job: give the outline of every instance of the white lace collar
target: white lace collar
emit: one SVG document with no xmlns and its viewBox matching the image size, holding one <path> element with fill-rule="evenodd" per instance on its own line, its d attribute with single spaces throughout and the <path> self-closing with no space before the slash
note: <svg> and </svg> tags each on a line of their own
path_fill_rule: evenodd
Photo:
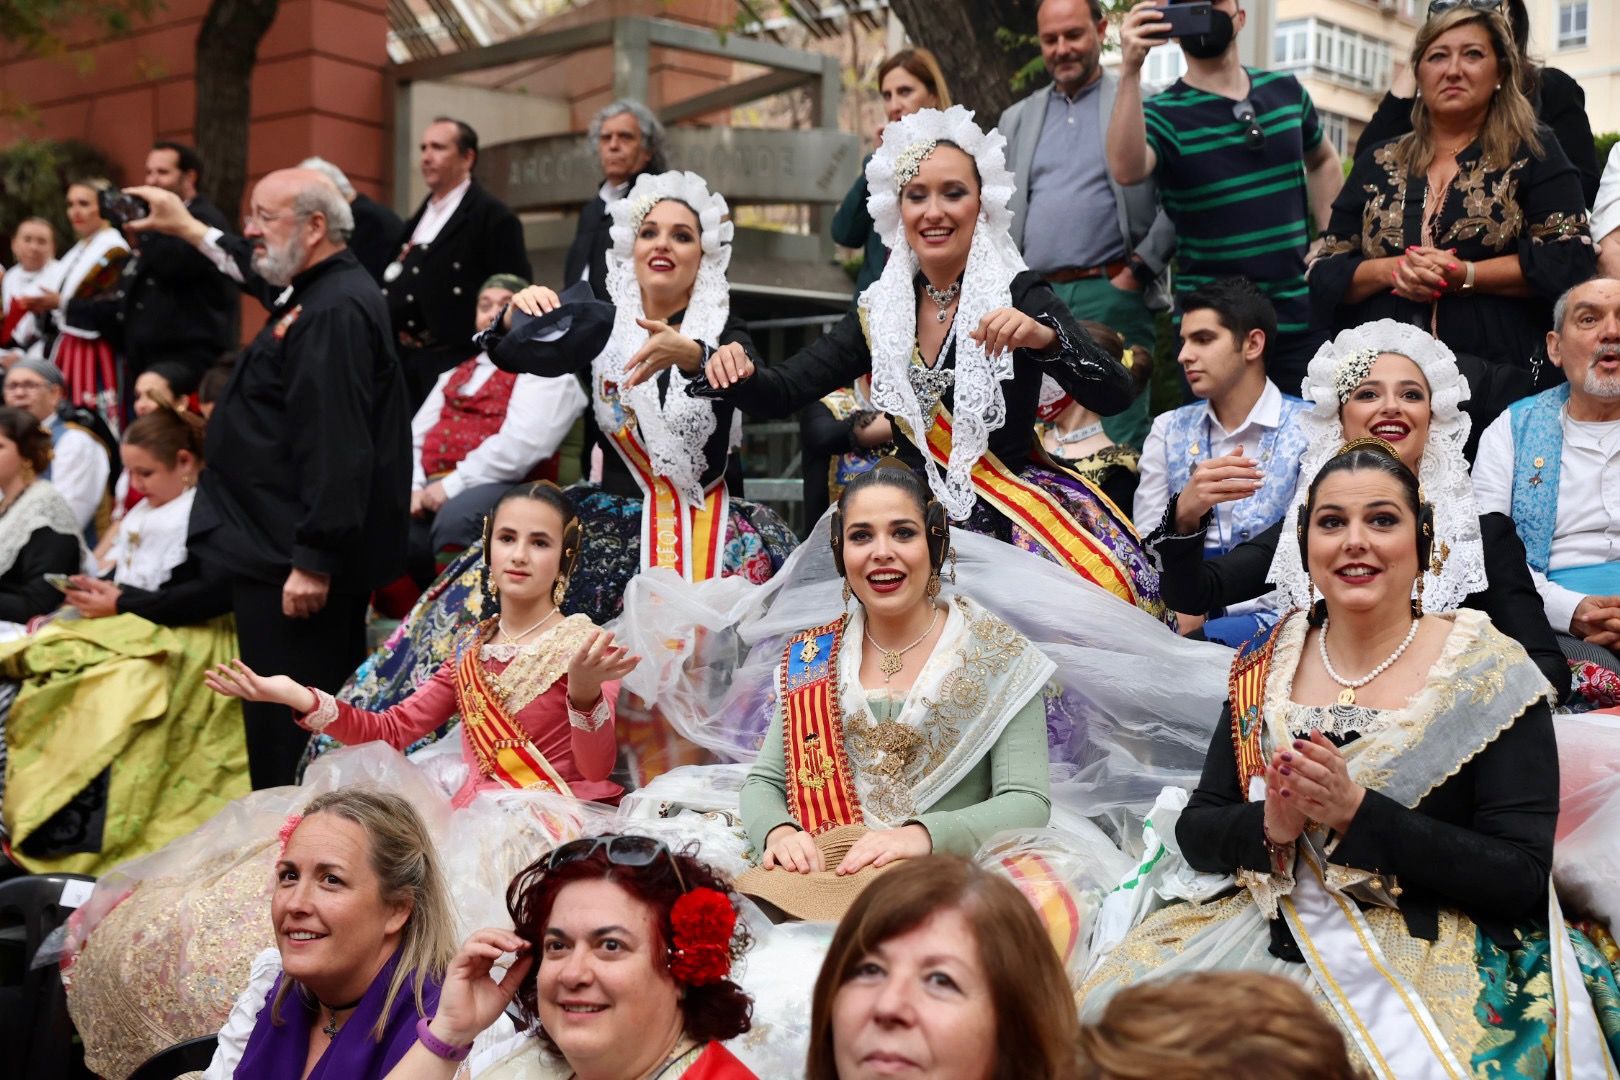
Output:
<svg viewBox="0 0 1620 1080">
<path fill-rule="evenodd" d="M 1026 266 L 1008 232 L 1012 216 L 1007 207 L 1015 182 L 1005 163 L 1005 138 L 995 129 L 986 134 L 973 121 L 973 113 L 958 105 L 944 112 L 926 108 L 886 126 L 882 145 L 867 165 L 868 210 L 891 253 L 882 274 L 857 301 L 870 331 L 872 407 L 897 417 L 920 445 L 934 419 L 924 413 L 909 371 L 917 339 L 915 278 L 919 262 L 905 238 L 898 198 L 902 180 L 930 144 L 950 140 L 975 159 L 981 180 L 981 212 L 974 230 L 951 335 L 941 353 L 942 358 L 954 340 L 953 447 L 943 475 L 928 453 L 922 454 L 931 488 L 954 520 L 966 520 L 975 503 L 970 470 L 988 448 L 989 435 L 1006 421 L 1006 404 L 1001 382 L 1013 376 L 1013 358 L 1010 352 L 992 360 L 970 335 L 987 312 L 1011 305 L 1010 283 Z"/>
<path fill-rule="evenodd" d="M 9 571 L 23 548 L 38 529 L 43 528 L 80 540 L 81 562 L 85 552 L 78 524 L 71 507 L 61 495 L 47 480 L 34 480 L 10 505 L 0 506 L 0 574 Z"/>
<path fill-rule="evenodd" d="M 636 321 L 644 315 L 632 257 L 634 235 L 643 217 L 659 200 L 676 199 L 692 207 L 699 215 L 703 255 L 680 330 L 686 337 L 716 346 L 729 316 L 729 286 L 726 278 L 733 228 L 724 199 L 694 173 L 668 172 L 641 175 L 626 197 L 611 204 L 613 246 L 608 254 L 607 286 L 616 310 L 613 330 L 606 346 L 592 363 L 593 407 L 599 427 L 610 433 L 634 422 L 651 458 L 654 472 L 669 479 L 690 502 L 702 499 L 702 475 L 706 467 L 705 446 L 717 427 L 713 403 L 684 393 L 685 376 L 672 369 L 668 391 L 660 398 L 657 379 L 626 390 L 621 384 L 626 363 L 649 337 Z"/>
</svg>

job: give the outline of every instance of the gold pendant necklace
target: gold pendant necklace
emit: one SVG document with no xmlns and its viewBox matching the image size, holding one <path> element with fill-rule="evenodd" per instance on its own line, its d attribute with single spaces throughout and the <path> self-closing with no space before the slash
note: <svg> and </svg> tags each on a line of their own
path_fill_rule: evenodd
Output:
<svg viewBox="0 0 1620 1080">
<path fill-rule="evenodd" d="M 939 608 L 935 605 L 933 615 L 927 628 L 921 636 L 905 647 L 898 649 L 888 649 L 873 637 L 868 626 L 863 627 L 864 636 L 881 654 L 879 669 L 883 674 L 885 683 L 901 670 L 904 664 L 904 656 L 923 642 L 934 631 L 939 615 Z"/>
</svg>

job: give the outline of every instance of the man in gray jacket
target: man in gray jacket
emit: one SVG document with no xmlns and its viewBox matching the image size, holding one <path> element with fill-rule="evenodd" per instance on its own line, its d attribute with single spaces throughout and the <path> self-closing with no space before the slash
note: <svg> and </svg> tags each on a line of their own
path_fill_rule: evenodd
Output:
<svg viewBox="0 0 1620 1080">
<path fill-rule="evenodd" d="M 1053 84 L 1009 106 L 997 125 L 1008 141 L 1007 155 L 1019 185 L 1009 205 L 1015 214 L 1011 231 L 1030 268 L 1042 274 L 1078 319 L 1093 319 L 1120 332 L 1128 344 L 1152 347 L 1155 341 L 1154 313 L 1170 306 L 1166 267 L 1174 246 L 1174 229 L 1158 205 L 1152 180 L 1126 187 L 1115 183 L 1108 170 L 1104 145 L 1118 80 L 1101 70 L 1101 51 L 1107 24 L 1100 0 L 1042 0 L 1036 11 L 1041 52 Z M 1148 428 L 1148 404 L 1145 392 L 1129 410 L 1104 422 L 1113 440 L 1140 447 Z"/>
</svg>

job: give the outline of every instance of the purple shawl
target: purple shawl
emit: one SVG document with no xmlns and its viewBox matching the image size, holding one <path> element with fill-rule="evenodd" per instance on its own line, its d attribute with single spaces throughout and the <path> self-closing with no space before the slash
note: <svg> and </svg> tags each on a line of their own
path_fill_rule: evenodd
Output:
<svg viewBox="0 0 1620 1080">
<path fill-rule="evenodd" d="M 371 1032 L 380 1014 L 398 959 L 397 950 L 372 981 L 355 1012 L 348 1018 L 309 1074 L 308 1080 L 381 1080 L 415 1043 L 417 1014 L 412 980 L 405 981 L 395 999 L 380 1043 Z M 261 1009 L 234 1076 L 256 1080 L 300 1080 L 308 1056 L 310 1030 L 323 1020 L 319 1007 L 296 988 L 290 989 L 282 1003 L 280 1025 L 271 1022 L 270 1011 L 285 974 L 278 976 Z M 429 1017 L 435 1012 L 441 986 L 429 977 L 423 984 L 423 1003 Z"/>
</svg>

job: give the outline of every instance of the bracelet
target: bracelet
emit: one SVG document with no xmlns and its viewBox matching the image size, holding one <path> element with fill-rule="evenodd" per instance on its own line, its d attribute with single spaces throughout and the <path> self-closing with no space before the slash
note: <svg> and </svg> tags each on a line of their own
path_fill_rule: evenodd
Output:
<svg viewBox="0 0 1620 1080">
<path fill-rule="evenodd" d="M 435 1056 L 450 1062 L 460 1062 L 468 1057 L 472 1048 L 472 1043 L 462 1046 L 455 1046 L 445 1042 L 432 1033 L 430 1029 L 430 1018 L 419 1018 L 416 1027 L 417 1040 L 423 1047 Z"/>
<path fill-rule="evenodd" d="M 1292 842 L 1285 844 L 1278 844 L 1271 839 L 1262 821 L 1262 838 L 1265 849 L 1268 855 L 1268 860 L 1273 870 L 1280 873 L 1286 870 L 1286 861 L 1289 849 L 1293 846 Z"/>
<path fill-rule="evenodd" d="M 1472 261 L 1465 261 L 1465 275 L 1464 280 L 1459 287 L 1459 293 L 1464 294 L 1470 293 L 1474 290 L 1475 282 L 1476 264 Z"/>
</svg>

